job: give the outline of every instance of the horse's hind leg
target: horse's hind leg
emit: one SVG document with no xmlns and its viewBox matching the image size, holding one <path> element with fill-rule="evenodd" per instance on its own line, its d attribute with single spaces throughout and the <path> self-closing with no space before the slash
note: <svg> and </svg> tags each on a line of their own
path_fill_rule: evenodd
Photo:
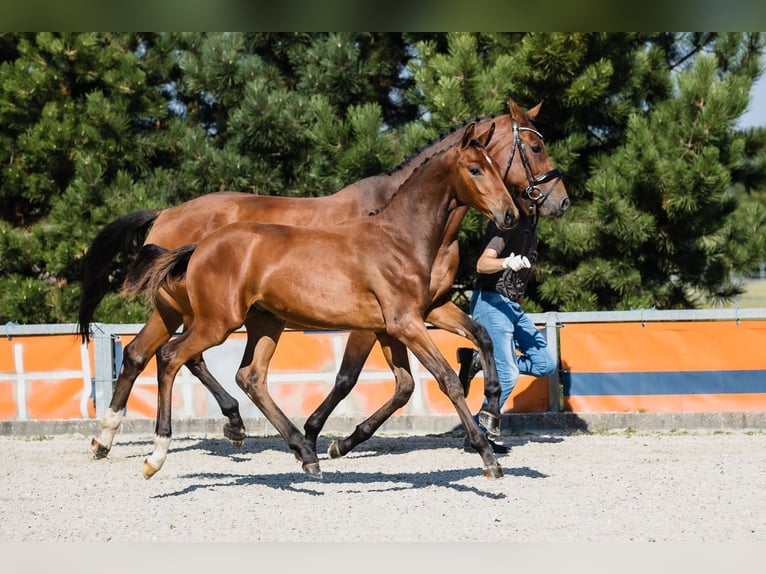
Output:
<svg viewBox="0 0 766 574">
<path fill-rule="evenodd" d="M 144 460 L 143 469 L 144 478 L 149 479 L 161 469 L 167 457 L 172 435 L 171 415 L 172 403 L 172 389 L 176 374 L 184 364 L 196 356 L 201 355 L 203 351 L 224 341 L 228 334 L 221 326 L 218 330 L 213 327 L 203 329 L 195 329 L 193 327 L 186 330 L 178 337 L 162 345 L 156 353 L 158 374 L 158 389 L 154 447 L 152 453 Z"/>
<path fill-rule="evenodd" d="M 156 308 L 147 322 L 134 339 L 125 347 L 122 364 L 113 392 L 112 398 L 109 406 L 101 421 L 101 434 L 91 439 L 91 450 L 95 458 L 100 459 L 105 458 L 110 452 L 113 441 L 122 419 L 123 412 L 136 379 L 159 347 L 170 339 L 171 335 L 181 323 L 180 315 L 175 318 L 168 316 L 163 320 Z"/>
<path fill-rule="evenodd" d="M 501 415 L 499 401 L 501 390 L 493 349 L 492 341 L 486 329 L 474 320 L 453 303 L 448 302 L 444 304 L 429 310 L 426 320 L 435 326 L 467 338 L 478 348 L 484 375 L 484 393 L 487 400 L 486 406 L 479 411 L 479 421 L 492 435 L 499 435 L 501 431 Z"/>
<path fill-rule="evenodd" d="M 380 426 L 397 410 L 405 405 L 411 396 L 414 389 L 414 380 L 411 374 L 407 349 L 398 341 L 384 334 L 378 335 L 384 355 L 394 374 L 395 380 L 395 395 L 367 419 L 357 426 L 351 435 L 344 439 L 332 441 L 328 450 L 328 455 L 334 459 L 344 455 L 357 445 L 369 439 Z"/>
<path fill-rule="evenodd" d="M 209 371 L 202 355 L 198 355 L 190 360 L 185 364 L 192 374 L 197 377 L 213 396 L 220 408 L 223 415 L 227 417 L 228 421 L 223 428 L 224 436 L 230 440 L 235 446 L 242 446 L 245 436 L 245 429 L 243 420 L 240 413 L 238 401 L 228 393 Z"/>
<path fill-rule="evenodd" d="M 304 427 L 305 435 L 315 452 L 317 438 L 328 418 L 337 405 L 347 396 L 356 384 L 368 356 L 376 340 L 375 333 L 367 331 L 352 331 L 349 335 L 341 365 L 335 380 L 334 386 L 330 393 L 305 422 Z"/>
<path fill-rule="evenodd" d="M 268 313 L 258 313 L 257 318 L 257 332 L 252 315 L 249 319 L 248 338 L 254 352 L 246 352 L 241 366 L 236 375 L 236 380 L 238 384 L 285 440 L 290 448 L 302 463 L 302 469 L 310 476 L 321 479 L 321 472 L 317 455 L 303 435 L 276 404 L 268 392 L 267 379 L 268 366 L 284 327 L 284 320 Z"/>
</svg>

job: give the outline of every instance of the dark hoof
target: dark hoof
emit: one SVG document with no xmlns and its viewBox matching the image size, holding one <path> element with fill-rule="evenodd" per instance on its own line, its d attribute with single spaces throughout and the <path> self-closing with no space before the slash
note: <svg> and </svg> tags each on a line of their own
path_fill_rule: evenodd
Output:
<svg viewBox="0 0 766 574">
<path fill-rule="evenodd" d="M 494 415 L 488 411 L 482 410 L 479 414 L 479 422 L 488 432 L 494 436 L 499 436 L 501 433 L 501 418 Z"/>
<path fill-rule="evenodd" d="M 339 443 L 337 440 L 333 440 L 330 444 L 328 448 L 328 456 L 333 459 L 342 457 L 344 455 L 340 451 Z"/>
<path fill-rule="evenodd" d="M 110 451 L 110 449 L 101 444 L 96 438 L 93 438 L 91 442 L 91 451 L 93 452 L 94 458 L 99 459 L 105 459 Z"/>
<path fill-rule="evenodd" d="M 492 440 L 488 438 L 488 442 L 490 447 L 495 454 L 506 454 L 510 452 L 510 448 L 505 445 L 497 443 Z M 470 443 L 469 437 L 465 437 L 463 448 L 465 452 L 473 453 L 478 452 Z"/>
<path fill-rule="evenodd" d="M 224 436 L 231 441 L 233 445 L 239 447 L 243 446 L 244 440 L 246 436 L 244 427 L 235 427 L 230 423 L 226 423 L 223 428 Z"/>
<path fill-rule="evenodd" d="M 490 479 L 498 479 L 503 477 L 503 473 L 500 466 L 497 462 L 496 464 L 487 466 L 484 468 L 483 473 L 484 476 Z"/>
<path fill-rule="evenodd" d="M 316 463 L 305 463 L 301 466 L 306 474 L 313 478 L 320 479 L 322 478 L 322 473 L 318 462 Z"/>
</svg>

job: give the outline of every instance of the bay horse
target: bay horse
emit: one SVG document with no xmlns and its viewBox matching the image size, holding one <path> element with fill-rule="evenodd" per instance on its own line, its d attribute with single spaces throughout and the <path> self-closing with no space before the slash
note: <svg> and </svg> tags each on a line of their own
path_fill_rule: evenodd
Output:
<svg viewBox="0 0 766 574">
<path fill-rule="evenodd" d="M 109 277 L 114 274 L 120 259 L 129 262 L 147 229 L 151 228 L 143 243 L 170 249 L 197 242 L 206 235 L 227 223 L 242 220 L 312 226 L 341 221 L 367 213 L 381 207 L 424 158 L 457 142 L 462 130 L 456 130 L 441 140 L 427 147 L 390 175 L 365 178 L 330 196 L 314 198 L 273 197 L 233 192 L 220 192 L 203 195 L 178 206 L 159 211 L 143 210 L 126 215 L 107 225 L 95 238 L 86 255 L 78 328 L 84 342 L 88 341 L 93 313 L 109 289 Z M 484 118 L 477 121 L 477 130 L 495 122 L 496 130 L 487 151 L 496 163 L 505 166 L 504 181 L 516 197 L 520 208 L 547 217 L 560 217 L 569 206 L 569 199 L 559 171 L 553 167 L 543 145 L 542 136 L 532 124 L 541 107 L 540 103 L 526 112 L 510 99 L 508 115 Z M 500 414 L 495 395 L 500 396 L 490 339 L 485 330 L 448 299 L 459 260 L 457 236 L 461 222 L 468 208 L 462 205 L 453 212 L 432 270 L 431 287 L 432 305 L 425 320 L 435 326 L 466 337 L 479 349 L 485 373 L 485 390 L 490 406 L 481 413 L 481 422 L 492 434 L 499 434 Z M 92 439 L 92 451 L 98 459 L 108 455 L 134 382 L 156 350 L 181 324 L 166 325 L 155 310 L 133 341 L 125 347 L 122 365 L 109 407 L 101 422 L 101 434 Z M 343 359 L 332 391 L 305 423 L 306 436 L 313 445 L 331 412 L 353 387 L 376 340 L 374 332 L 352 331 L 349 335 Z M 190 359 L 186 366 L 211 392 L 228 420 L 224 427 L 224 435 L 237 445 L 243 442 L 245 431 L 238 404 L 215 379 L 200 356 Z M 348 439 L 342 443 L 346 453 L 353 445 Z"/>
<path fill-rule="evenodd" d="M 248 329 L 251 338 L 235 380 L 287 442 L 309 476 L 322 477 L 315 449 L 270 397 L 267 384 L 268 364 L 287 322 L 322 329 L 348 329 L 374 332 L 396 376 L 397 395 L 410 395 L 414 386 L 407 355 L 407 347 L 432 374 L 453 404 L 471 442 L 484 461 L 484 475 L 490 478 L 502 477 L 502 471 L 486 437 L 472 417 L 456 374 L 429 335 L 424 320 L 431 303 L 431 273 L 452 211 L 459 206 L 472 206 L 506 230 L 518 223 L 519 212 L 485 146 L 491 140 L 494 126 L 475 138 L 475 124 L 468 125 L 459 144 L 426 158 L 379 211 L 333 225 L 311 227 L 245 222 L 230 223 L 207 236 L 197 244 L 169 251 L 146 245 L 126 280 L 125 291 L 129 296 L 148 290 L 161 317 L 183 317 L 184 333 L 164 344 L 158 351 L 158 408 L 153 452 L 143 461 L 144 478 L 151 478 L 164 464 L 171 441 L 171 399 L 173 382 L 179 369 L 190 359 L 221 343 L 250 317 L 257 316 Z M 380 410 L 399 408 L 395 397 Z"/>
</svg>

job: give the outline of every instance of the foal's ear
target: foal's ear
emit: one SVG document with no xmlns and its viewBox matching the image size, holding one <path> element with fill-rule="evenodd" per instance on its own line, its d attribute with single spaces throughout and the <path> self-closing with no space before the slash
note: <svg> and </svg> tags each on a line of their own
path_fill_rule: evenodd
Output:
<svg viewBox="0 0 766 574">
<path fill-rule="evenodd" d="M 492 122 L 490 127 L 482 134 L 475 138 L 480 142 L 483 147 L 487 147 L 492 138 L 495 131 L 495 126 L 496 128 L 495 122 Z"/>
<path fill-rule="evenodd" d="M 461 144 L 461 149 L 466 148 L 474 138 L 474 134 L 476 122 L 471 122 L 466 128 L 462 137 Z"/>
</svg>

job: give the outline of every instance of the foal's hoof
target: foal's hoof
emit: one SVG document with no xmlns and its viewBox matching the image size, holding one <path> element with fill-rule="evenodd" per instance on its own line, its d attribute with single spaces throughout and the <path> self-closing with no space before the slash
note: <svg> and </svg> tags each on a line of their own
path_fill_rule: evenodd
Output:
<svg viewBox="0 0 766 574">
<path fill-rule="evenodd" d="M 314 463 L 305 463 L 301 466 L 306 474 L 313 478 L 320 479 L 322 478 L 322 473 L 318 462 Z"/>
<path fill-rule="evenodd" d="M 499 463 L 497 463 L 492 465 L 486 466 L 483 471 L 484 476 L 490 479 L 498 479 L 503 477 L 503 473 Z"/>
<path fill-rule="evenodd" d="M 494 436 L 499 436 L 501 433 L 501 418 L 490 413 L 488 411 L 482 410 L 479 414 L 479 422 L 488 432 Z"/>
<path fill-rule="evenodd" d="M 91 442 L 91 451 L 93 452 L 94 458 L 98 459 L 102 459 L 106 458 L 111 449 L 101 444 L 98 439 L 94 437 Z"/>
<path fill-rule="evenodd" d="M 143 477 L 146 479 L 150 479 L 160 470 L 161 466 L 155 468 L 151 463 L 147 457 L 143 464 Z"/>
<path fill-rule="evenodd" d="M 243 446 L 243 443 L 246 436 L 244 427 L 236 427 L 230 423 L 227 422 L 224 426 L 223 431 L 226 438 L 230 440 L 233 445 L 239 447 Z"/>
<path fill-rule="evenodd" d="M 330 444 L 328 448 L 328 456 L 333 459 L 342 457 L 344 453 L 341 453 L 339 443 L 337 440 L 333 440 Z"/>
</svg>

